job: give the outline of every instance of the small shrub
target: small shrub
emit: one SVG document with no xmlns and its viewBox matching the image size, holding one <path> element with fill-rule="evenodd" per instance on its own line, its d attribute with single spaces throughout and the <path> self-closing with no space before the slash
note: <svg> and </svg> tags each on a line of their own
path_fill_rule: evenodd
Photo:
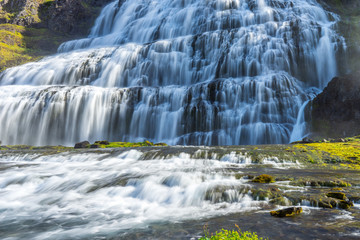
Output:
<svg viewBox="0 0 360 240">
<path fill-rule="evenodd" d="M 205 237 L 200 238 L 199 240 L 267 240 L 260 237 L 260 239 L 256 233 L 247 232 L 242 232 L 238 225 L 235 224 L 237 230 L 228 230 L 222 229 L 221 231 L 217 232 L 214 234 L 210 234 L 207 226 L 204 226 L 204 233 Z"/>
</svg>

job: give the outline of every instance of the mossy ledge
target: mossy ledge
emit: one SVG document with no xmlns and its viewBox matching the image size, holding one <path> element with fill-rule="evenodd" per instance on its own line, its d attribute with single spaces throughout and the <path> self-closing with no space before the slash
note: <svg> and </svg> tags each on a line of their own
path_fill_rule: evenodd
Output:
<svg viewBox="0 0 360 240">
<path fill-rule="evenodd" d="M 76 147 L 79 148 L 89 148 L 87 149 L 94 148 L 122 148 L 143 147 L 149 147 L 153 146 L 155 147 L 168 146 L 167 144 L 163 143 L 153 143 L 149 141 L 137 142 L 134 143 L 130 142 L 115 142 L 101 141 L 97 141 L 93 144 L 91 144 L 86 141 L 81 143 L 87 143 L 85 142 L 89 143 L 84 145 L 86 146 L 80 147 Z M 54 150 L 60 152 L 64 152 L 69 151 L 74 149 L 74 147 L 58 146 L 42 146 L 20 145 L 3 145 L 1 146 L 0 147 L 0 151 L 27 151 L 25 150 L 33 151 Z"/>
<path fill-rule="evenodd" d="M 215 154 L 219 159 L 227 154 L 234 152 L 247 158 L 250 158 L 252 163 L 259 164 L 266 164 L 266 160 L 272 159 L 295 163 L 299 163 L 305 166 L 307 165 L 313 168 L 326 166 L 333 169 L 360 169 L 360 136 L 355 136 L 337 141 L 329 139 L 325 141 L 321 141 L 309 143 L 297 142 L 292 144 L 274 145 L 225 146 L 209 147 L 203 150 L 202 147 L 193 147 L 181 148 L 180 150 L 190 154 L 190 156 L 197 159 L 210 157 L 211 153 Z M 131 147 L 168 146 L 163 143 L 152 143 L 148 141 L 134 143 L 126 142 L 119 142 L 97 141 L 92 144 L 88 142 L 82 148 L 118 148 Z M 47 150 L 68 151 L 75 148 L 60 146 L 42 146 L 42 147 L 26 145 L 4 145 L 0 147 L 0 151 L 13 150 Z M 335 187 L 346 187 L 347 184 L 340 182 L 335 182 L 330 186 Z M 172 147 L 175 149 L 169 149 L 165 151 L 173 152 L 177 152 L 176 147 Z M 314 185 L 326 185 L 320 182 Z M 311 181 L 306 179 L 306 182 Z"/>
</svg>

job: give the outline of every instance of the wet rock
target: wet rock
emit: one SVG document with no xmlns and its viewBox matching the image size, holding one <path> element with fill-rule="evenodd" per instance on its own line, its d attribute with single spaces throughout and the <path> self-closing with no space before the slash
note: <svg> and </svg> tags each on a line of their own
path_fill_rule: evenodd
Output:
<svg viewBox="0 0 360 240">
<path fill-rule="evenodd" d="M 328 192 L 326 196 L 329 197 L 338 199 L 342 200 L 346 200 L 347 198 L 345 194 L 341 192 L 330 192 L 329 194 Z"/>
<path fill-rule="evenodd" d="M 109 145 L 110 143 L 107 141 L 96 141 L 95 144 L 105 145 Z"/>
<path fill-rule="evenodd" d="M 338 203 L 338 207 L 342 209 L 349 209 L 354 206 L 353 202 L 349 201 L 342 200 Z"/>
<path fill-rule="evenodd" d="M 289 202 L 286 198 L 282 197 L 276 197 L 278 198 L 274 198 L 269 201 L 269 202 L 273 204 L 280 205 L 284 206 L 289 205 Z"/>
<path fill-rule="evenodd" d="M 100 145 L 98 144 L 94 144 L 90 145 L 90 148 L 100 148 Z"/>
<path fill-rule="evenodd" d="M 348 197 L 349 201 L 351 201 L 355 203 L 360 203 L 360 196 L 350 196 L 352 197 Z"/>
<path fill-rule="evenodd" d="M 289 217 L 293 216 L 298 215 L 303 212 L 302 207 L 292 207 L 290 208 L 289 208 L 273 211 L 270 212 L 271 216 L 278 217 Z"/>
<path fill-rule="evenodd" d="M 76 34 L 80 33 L 85 34 L 87 33 L 89 23 L 91 24 L 94 20 L 94 10 L 98 7 L 102 6 L 111 1 L 112 0 L 81 0 L 83 1 L 75 0 L 55 0 L 44 12 L 45 16 L 42 17 L 47 20 L 48 28 L 57 32 L 72 34 Z"/>
<path fill-rule="evenodd" d="M 88 141 L 84 141 L 82 142 L 76 143 L 74 147 L 75 148 L 77 149 L 82 148 L 89 148 L 90 147 L 90 143 Z"/>
<path fill-rule="evenodd" d="M 165 143 L 157 143 L 155 144 L 153 145 L 155 146 L 169 146 Z"/>
<path fill-rule="evenodd" d="M 318 203 L 318 207 L 323 208 L 333 208 L 333 205 L 328 201 L 320 200 Z M 336 201 L 335 204 L 334 206 L 336 206 Z"/>
<path fill-rule="evenodd" d="M 258 176 L 253 180 L 252 181 L 252 182 L 261 183 L 270 183 L 275 182 L 274 176 L 273 178 L 271 175 L 263 174 Z"/>
<path fill-rule="evenodd" d="M 301 142 L 304 143 L 314 143 L 314 140 L 311 139 L 307 137 L 305 138 L 303 138 Z"/>
</svg>

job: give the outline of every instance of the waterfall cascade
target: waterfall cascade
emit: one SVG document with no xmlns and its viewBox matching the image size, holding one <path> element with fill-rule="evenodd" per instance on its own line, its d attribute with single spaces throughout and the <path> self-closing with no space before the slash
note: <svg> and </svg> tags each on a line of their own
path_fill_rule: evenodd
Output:
<svg viewBox="0 0 360 240">
<path fill-rule="evenodd" d="M 301 125 L 297 119 L 302 106 L 336 74 L 335 54 L 338 49 L 343 48 L 343 42 L 333 29 L 337 16 L 324 10 L 315 0 L 123 0 L 117 0 L 105 7 L 96 22 L 88 38 L 64 43 L 59 48 L 59 53 L 36 62 L 9 69 L 0 75 L 0 139 L 7 144 L 28 144 L 43 145 L 70 144 L 83 140 L 139 141 L 145 139 L 172 144 L 217 145 L 279 143 L 289 142 L 291 137 L 302 135 L 293 127 Z"/>
</svg>

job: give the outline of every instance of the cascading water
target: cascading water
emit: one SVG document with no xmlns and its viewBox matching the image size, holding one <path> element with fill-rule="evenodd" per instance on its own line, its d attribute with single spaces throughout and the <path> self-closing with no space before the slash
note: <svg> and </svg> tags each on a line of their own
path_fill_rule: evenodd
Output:
<svg viewBox="0 0 360 240">
<path fill-rule="evenodd" d="M 172 144 L 217 145 L 275 143 L 288 143 L 291 136 L 302 136 L 293 126 L 298 126 L 298 115 L 303 103 L 314 96 L 314 87 L 321 89 L 336 73 L 335 53 L 342 45 L 341 37 L 337 36 L 332 27 L 336 21 L 336 16 L 322 9 L 315 0 L 153 0 L 119 0 L 106 6 L 97 20 L 88 38 L 64 43 L 58 48 L 60 53 L 37 62 L 10 69 L 0 75 L 0 120 L 1 124 L 0 139 L 7 144 L 70 144 L 82 140 L 94 141 L 101 139 L 128 141 L 137 141 L 145 139 Z"/>
<path fill-rule="evenodd" d="M 261 165 L 252 163 L 251 158 L 235 149 L 224 149 L 216 154 L 217 149 L 188 147 L 178 149 L 172 148 L 145 150 L 109 150 L 90 152 L 70 152 L 41 154 L 41 152 L 31 153 L 14 152 L 9 155 L 0 152 L 0 239 L 114 239 L 127 239 L 126 234 L 153 226 L 158 222 L 169 223 L 214 217 L 228 214 L 258 210 L 269 201 L 254 199 L 248 179 L 240 179 L 236 176 L 246 167 Z M 273 168 L 297 166 L 297 164 L 271 160 L 264 160 L 268 168 Z"/>
</svg>

